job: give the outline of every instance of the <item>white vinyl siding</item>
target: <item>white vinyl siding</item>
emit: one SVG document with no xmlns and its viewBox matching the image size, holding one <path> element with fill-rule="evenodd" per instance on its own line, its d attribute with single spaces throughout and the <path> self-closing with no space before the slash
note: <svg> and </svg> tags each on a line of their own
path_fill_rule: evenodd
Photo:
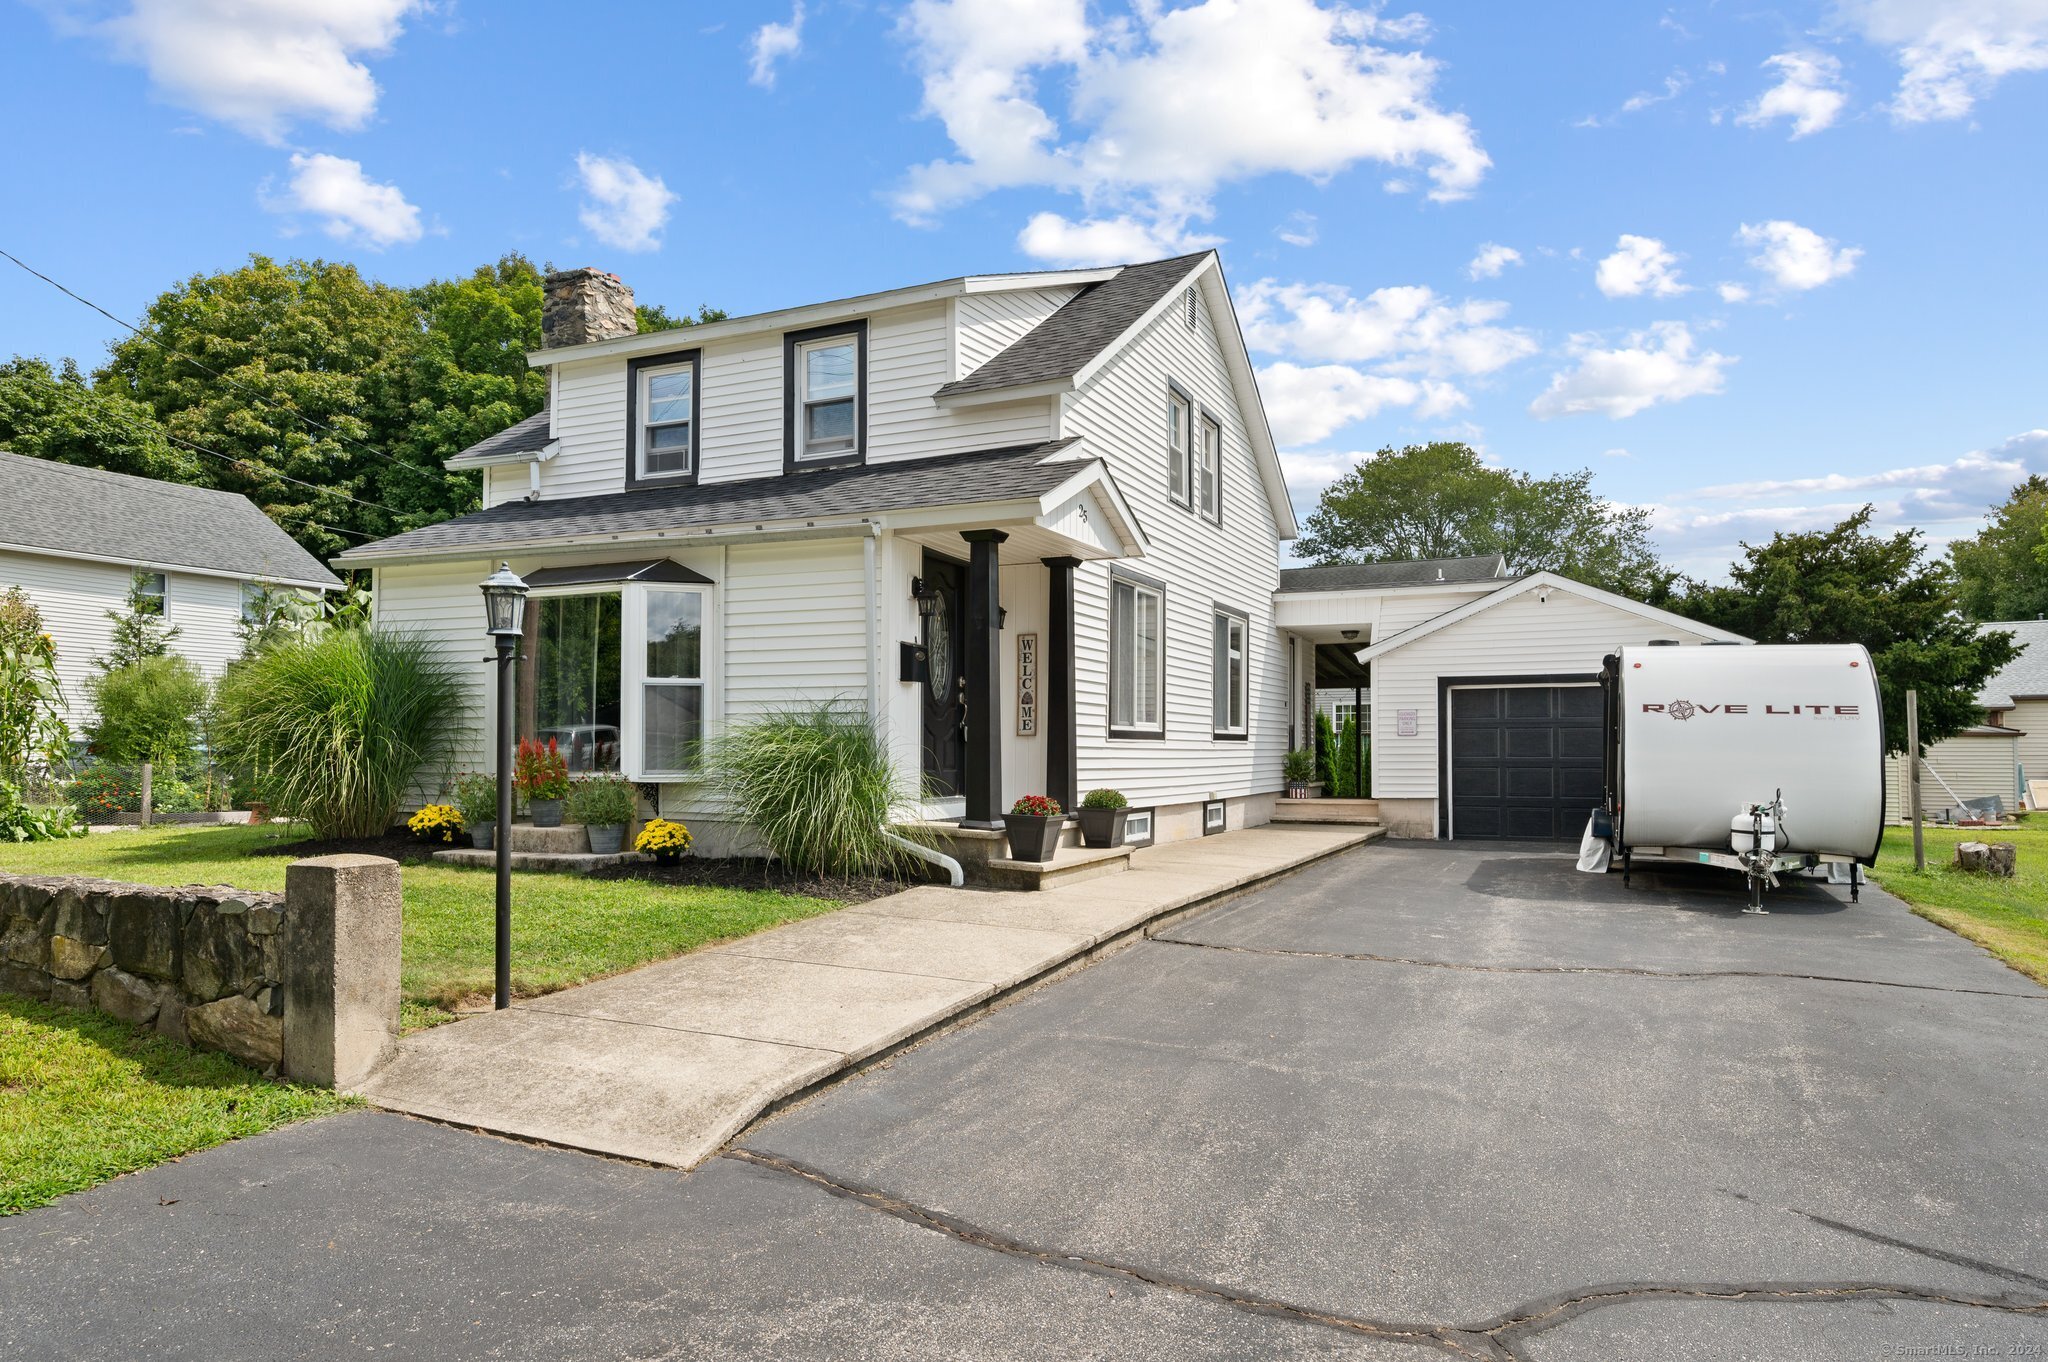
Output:
<svg viewBox="0 0 2048 1362">
<path fill-rule="evenodd" d="M 1147 557 L 1131 566 L 1165 586 L 1165 737 L 1151 740 L 1108 739 L 1109 567 L 1091 562 L 1076 570 L 1079 787 L 1112 786 L 1141 807 L 1243 797 L 1279 791 L 1287 737 L 1287 674 L 1270 598 L 1278 583 L 1277 537 L 1272 514 L 1215 333 L 1212 308 L 1202 306 L 1191 332 L 1176 289 L 1167 305 L 1078 391 L 1063 400 L 1062 435 L 1078 436 L 1087 452 L 1103 459 L 1151 543 Z M 1223 502 L 1231 509 L 1221 527 L 1173 504 L 1165 468 L 1166 395 L 1175 383 L 1220 419 L 1223 434 L 1219 464 Z M 1217 744 L 1213 735 L 1212 607 L 1222 583 L 1229 583 L 1230 604 L 1243 606 L 1248 617 L 1247 742 Z"/>
<path fill-rule="evenodd" d="M 2023 731 L 2023 736 L 2017 740 L 2017 755 L 2028 781 L 2048 781 L 2048 699 L 2019 699 L 2005 719 L 2007 726 Z"/>
<path fill-rule="evenodd" d="M 1958 800 L 2000 796 L 2010 810 L 2018 807 L 2019 740 L 2011 736 L 1957 735 L 1929 747 L 1922 773 L 1922 805 L 1924 817 L 1933 818 L 1957 805 Z M 1909 776 L 1903 756 L 1892 756 L 1886 761 L 1887 811 L 1892 818 L 1910 818 Z M 2048 778 L 2028 767 L 2027 774 L 2034 779 Z"/>
<path fill-rule="evenodd" d="M 956 362 L 953 377 L 965 377 L 981 367 L 1052 314 L 1078 291 L 1074 286 L 1056 288 L 1007 290 L 962 295 L 955 304 L 957 327 L 955 340 Z"/>
<path fill-rule="evenodd" d="M 497 567 L 497 560 L 480 558 L 432 565 L 379 567 L 374 573 L 373 617 L 376 628 L 424 634 L 461 679 L 463 713 L 448 720 L 463 736 L 452 761 L 453 772 L 470 771 L 496 772 L 488 737 L 495 732 L 497 693 L 493 662 L 486 660 L 493 648 L 485 633 L 485 608 L 479 585 Z M 445 787 L 445 772 L 423 772 L 408 803 L 437 797 Z M 533 565 L 515 563 L 515 571 Z"/>
<path fill-rule="evenodd" d="M 1653 619 L 1553 588 L 1545 601 L 1534 591 L 1524 592 L 1374 660 L 1371 710 L 1373 791 L 1376 797 L 1432 799 L 1438 796 L 1439 677 L 1596 676 L 1603 658 L 1621 644 L 1642 644 L 1657 638 L 1678 638 L 1689 644 L 1705 640 L 1667 620 Z M 1390 597 L 1382 608 L 1427 619 L 1469 601 L 1470 596 Z M 1416 712 L 1414 736 L 1400 736 L 1398 715 L 1403 709 Z M 1383 616 L 1379 639 L 1392 638 L 1406 624 Z"/>
</svg>

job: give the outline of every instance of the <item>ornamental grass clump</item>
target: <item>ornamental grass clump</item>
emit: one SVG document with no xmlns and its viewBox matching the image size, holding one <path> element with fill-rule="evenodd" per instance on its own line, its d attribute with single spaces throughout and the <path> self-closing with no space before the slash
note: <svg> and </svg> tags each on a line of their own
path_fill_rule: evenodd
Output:
<svg viewBox="0 0 2048 1362">
<path fill-rule="evenodd" d="M 898 810 L 916 804 L 916 792 L 895 767 L 877 731 L 862 712 L 840 702 L 786 706 L 730 728 L 713 745 L 713 766 L 719 785 L 741 818 L 782 861 L 793 870 L 819 877 L 905 873 L 918 859 L 892 838 L 887 826 Z M 896 836 L 915 838 L 915 829 L 894 829 Z"/>
<path fill-rule="evenodd" d="M 318 836 L 367 838 L 385 834 L 422 773 L 447 767 L 467 727 L 467 697 L 457 668 L 423 635 L 349 628 L 272 647 L 231 667 L 219 685 L 214 734 L 230 764 L 257 776 L 275 813 L 309 824 Z"/>
</svg>

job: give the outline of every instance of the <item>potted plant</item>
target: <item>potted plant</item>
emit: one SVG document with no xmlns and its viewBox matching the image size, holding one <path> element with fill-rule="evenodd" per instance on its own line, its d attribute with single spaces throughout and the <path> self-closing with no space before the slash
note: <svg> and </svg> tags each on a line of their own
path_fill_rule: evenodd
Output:
<svg viewBox="0 0 2048 1362">
<path fill-rule="evenodd" d="M 1063 811 L 1057 800 L 1041 795 L 1025 795 L 1018 799 L 1004 818 L 1012 858 L 1023 861 L 1048 862 L 1052 860 L 1065 822 Z"/>
<path fill-rule="evenodd" d="M 668 866 L 676 864 L 690 848 L 693 838 L 683 823 L 658 817 L 646 821 L 634 843 L 635 851 L 651 855 L 657 864 Z"/>
<path fill-rule="evenodd" d="M 1129 800 L 1115 789 L 1099 788 L 1087 792 L 1080 804 L 1079 817 L 1083 846 L 1091 848 L 1108 848 L 1121 845 L 1124 839 Z"/>
<path fill-rule="evenodd" d="M 479 773 L 464 773 L 456 777 L 449 789 L 448 800 L 461 814 L 470 836 L 472 846 L 487 851 L 493 847 L 497 812 L 497 791 L 495 779 L 490 775 Z"/>
<path fill-rule="evenodd" d="M 616 854 L 622 851 L 627 830 L 637 810 L 637 793 L 629 782 L 614 776 L 599 776 L 575 782 L 568 797 L 568 811 L 571 821 L 584 825 L 590 851 L 597 854 Z"/>
<path fill-rule="evenodd" d="M 1287 752 L 1283 764 L 1283 773 L 1286 785 L 1286 796 L 1291 799 L 1305 799 L 1317 797 L 1322 793 L 1322 783 L 1315 780 L 1315 759 L 1314 752 L 1304 749 Z"/>
<path fill-rule="evenodd" d="M 569 786 L 566 758 L 561 754 L 555 740 L 551 737 L 544 746 L 530 739 L 522 739 L 518 746 L 514 764 L 514 785 L 527 799 L 533 824 L 537 827 L 559 827 L 563 821 L 564 804 Z"/>
<path fill-rule="evenodd" d="M 452 844 L 463 829 L 463 815 L 451 805 L 435 803 L 424 806 L 407 821 L 407 828 L 416 839 L 425 843 Z"/>
</svg>

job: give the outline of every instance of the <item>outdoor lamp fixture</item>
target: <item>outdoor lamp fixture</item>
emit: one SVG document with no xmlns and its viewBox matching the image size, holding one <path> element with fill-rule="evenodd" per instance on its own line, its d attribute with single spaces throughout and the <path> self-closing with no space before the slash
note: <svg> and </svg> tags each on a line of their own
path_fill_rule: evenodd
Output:
<svg viewBox="0 0 2048 1362">
<path fill-rule="evenodd" d="M 938 610 L 940 599 L 937 588 L 929 584 L 920 576 L 914 576 L 911 580 L 911 594 L 917 605 L 918 613 L 921 619 L 928 620 L 935 616 Z"/>
<path fill-rule="evenodd" d="M 506 1009 L 510 1002 L 510 935 L 511 915 L 509 837 L 512 818 L 512 765 L 515 725 L 515 694 L 513 668 L 522 634 L 527 584 L 504 563 L 480 585 L 486 603 L 487 634 L 495 640 L 498 668 L 497 813 L 494 841 L 496 877 L 495 1008 Z"/>
<path fill-rule="evenodd" d="M 1345 629 L 1341 631 L 1342 637 L 1347 641 L 1354 641 L 1358 636 L 1360 631 L 1357 629 Z"/>
</svg>

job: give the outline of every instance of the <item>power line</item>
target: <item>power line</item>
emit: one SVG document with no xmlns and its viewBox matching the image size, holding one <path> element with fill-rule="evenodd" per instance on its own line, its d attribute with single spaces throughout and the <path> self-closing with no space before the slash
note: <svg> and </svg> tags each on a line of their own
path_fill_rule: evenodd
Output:
<svg viewBox="0 0 2048 1362">
<path fill-rule="evenodd" d="M 23 270 L 130 332 L 139 338 L 190 364 L 223 384 L 288 414 L 343 441 L 397 466 L 428 475 L 452 476 L 444 469 L 433 469 L 398 458 L 345 434 L 326 424 L 232 379 L 118 316 L 51 277 L 29 265 L 1 247 L 0 254 Z"/>
</svg>

